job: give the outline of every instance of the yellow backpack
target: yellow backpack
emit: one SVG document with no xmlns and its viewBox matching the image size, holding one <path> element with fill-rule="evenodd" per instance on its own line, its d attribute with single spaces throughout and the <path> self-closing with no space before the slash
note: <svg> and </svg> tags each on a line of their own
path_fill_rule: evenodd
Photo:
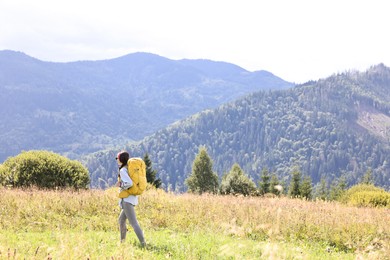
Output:
<svg viewBox="0 0 390 260">
<path fill-rule="evenodd" d="M 120 198 L 125 198 L 129 196 L 130 195 L 141 195 L 146 188 L 147 183 L 146 172 L 146 166 L 144 161 L 140 158 L 130 158 L 127 163 L 127 167 L 128 171 L 130 177 L 133 182 L 133 186 L 126 190 L 121 191 L 118 196 Z M 117 178 L 120 180 L 120 177 Z"/>
</svg>

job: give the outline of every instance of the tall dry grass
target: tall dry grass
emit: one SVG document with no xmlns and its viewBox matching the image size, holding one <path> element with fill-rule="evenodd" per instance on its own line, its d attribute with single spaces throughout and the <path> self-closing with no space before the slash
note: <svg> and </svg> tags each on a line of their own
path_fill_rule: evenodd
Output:
<svg viewBox="0 0 390 260">
<path fill-rule="evenodd" d="M 177 195 L 154 189 L 149 189 L 140 198 L 140 205 L 136 207 L 138 217 L 142 227 L 146 230 L 156 230 L 165 229 L 181 233 L 206 232 L 217 233 L 240 238 L 248 238 L 256 241 L 318 243 L 332 250 L 348 252 L 376 253 L 383 256 L 390 255 L 390 210 L 383 208 L 367 208 L 349 207 L 335 202 L 311 201 L 306 201 L 298 199 L 279 198 L 243 197 L 227 196 L 181 194 Z M 117 231 L 117 217 L 120 211 L 117 205 L 116 188 L 105 191 L 92 190 L 88 191 L 55 191 L 27 190 L 11 190 L 2 188 L 0 199 L 0 229 L 9 231 L 42 232 L 50 230 L 67 231 L 71 230 L 80 231 Z"/>
<path fill-rule="evenodd" d="M 364 251 L 379 250 L 390 253 L 390 210 L 383 208 L 366 208 L 350 207 L 334 202 L 318 201 L 314 202 L 297 199 L 279 198 L 242 197 L 206 195 L 201 196 L 188 194 L 178 195 L 166 194 L 159 191 L 150 191 L 144 198 L 140 211 L 147 214 L 142 216 L 149 222 L 151 227 L 168 227 L 174 229 L 191 231 L 198 229 L 208 230 L 214 232 L 222 232 L 231 236 L 247 237 L 258 240 L 297 241 L 316 242 L 326 244 L 331 248 L 344 251 Z"/>
</svg>

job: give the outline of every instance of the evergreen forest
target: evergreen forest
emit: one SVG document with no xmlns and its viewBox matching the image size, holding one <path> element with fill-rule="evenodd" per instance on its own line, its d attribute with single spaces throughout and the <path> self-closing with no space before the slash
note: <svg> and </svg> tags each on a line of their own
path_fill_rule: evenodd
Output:
<svg viewBox="0 0 390 260">
<path fill-rule="evenodd" d="M 349 187 L 360 182 L 367 171 L 372 173 L 373 184 L 389 190 L 390 183 L 390 69 L 382 64 L 370 68 L 364 72 L 352 71 L 336 74 L 318 81 L 311 81 L 287 90 L 277 90 L 259 91 L 211 110 L 206 110 L 173 124 L 138 142 L 84 156 L 83 161 L 90 171 L 92 187 L 106 188 L 115 182 L 116 170 L 114 156 L 118 149 L 127 149 L 133 156 L 142 156 L 147 152 L 165 189 L 180 192 L 187 191 L 185 181 L 191 173 L 193 162 L 200 146 L 205 147 L 213 162 L 213 169 L 220 179 L 231 169 L 234 164 L 238 164 L 255 183 L 259 183 L 262 170 L 266 168 L 271 174 L 275 174 L 281 182 L 290 183 L 293 169 L 299 169 L 304 176 L 310 177 L 315 186 L 324 180 L 329 183 L 343 177 Z"/>
</svg>

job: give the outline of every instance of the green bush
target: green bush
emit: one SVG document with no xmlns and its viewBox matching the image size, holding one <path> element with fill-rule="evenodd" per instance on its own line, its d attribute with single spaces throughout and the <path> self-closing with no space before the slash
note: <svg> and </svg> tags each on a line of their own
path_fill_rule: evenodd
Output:
<svg viewBox="0 0 390 260">
<path fill-rule="evenodd" d="M 0 187 L 3 183 L 3 180 L 5 180 L 5 172 L 3 164 L 0 164 Z"/>
<path fill-rule="evenodd" d="M 220 190 L 221 194 L 235 194 L 250 195 L 254 194 L 256 190 L 256 186 L 254 182 L 251 180 L 249 178 L 240 167 L 236 162 L 232 167 L 232 168 L 228 174 L 224 175 L 221 183 Z"/>
<path fill-rule="evenodd" d="M 72 187 L 75 188 L 86 188 L 89 184 L 89 175 L 88 171 L 80 162 L 67 159 L 67 158 L 48 151 L 40 151 L 35 150 L 31 151 L 23 152 L 17 156 L 8 158 L 0 167 L 0 184 L 5 186 L 20 187 L 30 187 L 35 186 L 41 188 Z"/>
<path fill-rule="evenodd" d="M 359 184 L 352 187 L 348 190 L 345 193 L 341 198 L 341 202 L 355 206 L 372 207 L 390 207 L 390 193 L 384 190 L 373 185 L 365 184 Z"/>
</svg>

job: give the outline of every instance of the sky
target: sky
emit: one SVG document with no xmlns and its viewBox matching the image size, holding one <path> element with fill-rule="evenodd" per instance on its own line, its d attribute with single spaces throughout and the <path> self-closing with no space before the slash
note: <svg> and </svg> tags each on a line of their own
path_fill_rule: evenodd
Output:
<svg viewBox="0 0 390 260">
<path fill-rule="evenodd" d="M 212 0 L 38 0 L 0 0 L 0 50 L 9 50 L 20 51 L 35 58 L 46 61 L 63 62 L 83 60 L 101 60 L 114 58 L 136 52 L 150 52 L 173 60 L 186 59 L 206 59 L 232 63 L 249 71 L 266 70 L 285 80 L 296 83 L 302 83 L 327 77 L 333 74 L 353 70 L 364 71 L 373 65 L 383 63 L 390 67 L 390 18 L 387 0 Z"/>
</svg>

